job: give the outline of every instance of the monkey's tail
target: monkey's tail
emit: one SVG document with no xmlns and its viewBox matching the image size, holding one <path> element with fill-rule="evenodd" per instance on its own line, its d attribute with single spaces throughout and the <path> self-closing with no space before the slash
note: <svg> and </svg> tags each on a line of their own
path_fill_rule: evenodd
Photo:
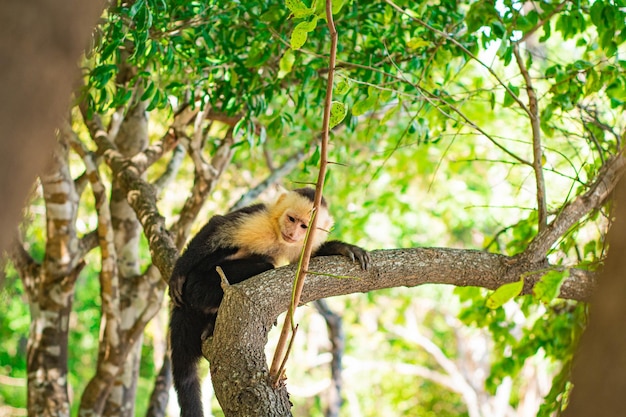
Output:
<svg viewBox="0 0 626 417">
<path fill-rule="evenodd" d="M 172 311 L 170 323 L 170 342 L 173 382 L 177 393 L 179 405 L 181 409 L 181 417 L 204 417 L 201 397 L 201 386 L 198 374 L 198 361 L 202 357 L 201 344 L 201 335 L 204 329 L 204 321 L 194 313 L 175 307 Z"/>
</svg>

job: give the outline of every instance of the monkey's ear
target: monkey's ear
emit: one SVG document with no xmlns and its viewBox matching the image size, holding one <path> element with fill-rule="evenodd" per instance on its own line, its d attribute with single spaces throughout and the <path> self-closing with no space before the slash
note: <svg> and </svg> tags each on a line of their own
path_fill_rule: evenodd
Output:
<svg viewBox="0 0 626 417">
<path fill-rule="evenodd" d="M 282 202 L 284 201 L 288 194 L 287 192 L 282 192 L 277 198 L 274 204 L 274 205 L 278 205 Z"/>
<path fill-rule="evenodd" d="M 323 215 L 318 219 L 319 223 L 318 224 L 318 228 L 320 228 L 326 231 L 326 232 L 330 232 L 334 224 L 334 220 L 332 216 L 329 214 L 327 210 L 322 211 Z"/>
</svg>

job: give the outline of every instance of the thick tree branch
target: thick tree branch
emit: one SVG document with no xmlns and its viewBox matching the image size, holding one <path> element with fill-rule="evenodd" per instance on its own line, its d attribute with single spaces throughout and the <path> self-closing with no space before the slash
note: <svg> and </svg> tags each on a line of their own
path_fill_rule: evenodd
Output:
<svg viewBox="0 0 626 417">
<path fill-rule="evenodd" d="M 530 260 L 530 262 L 538 262 L 546 256 L 551 248 L 566 231 L 580 220 L 580 219 L 594 210 L 600 208 L 613 191 L 619 180 L 622 176 L 626 167 L 626 161 L 623 156 L 619 154 L 607 162 L 602 168 L 595 182 L 590 185 L 589 190 L 564 206 L 554 220 L 542 231 L 537 235 L 520 256 Z"/>
<path fill-rule="evenodd" d="M 207 197 L 214 189 L 221 176 L 230 163 L 234 152 L 232 146 L 234 142 L 232 129 L 229 130 L 215 152 L 210 163 L 200 162 L 201 166 L 196 164 L 196 160 L 193 155 L 196 154 L 200 155 L 200 148 L 195 148 L 192 142 L 189 146 L 189 152 L 193 159 L 196 167 L 194 171 L 194 183 L 192 189 L 181 210 L 178 221 L 172 226 L 171 231 L 175 238 L 175 242 L 178 249 L 182 249 L 188 239 L 192 224 L 196 219 Z"/>
<path fill-rule="evenodd" d="M 216 394 L 226 416 L 241 415 L 270 416 L 289 415 L 287 393 L 283 388 L 273 389 L 264 349 L 267 339 L 267 333 L 279 314 L 286 311 L 291 301 L 291 288 L 295 267 L 291 266 L 270 271 L 239 284 L 227 288 L 218 316 L 212 344 L 220 349 L 206 349 Z M 494 290 L 503 284 L 519 279 L 521 273 L 528 273 L 524 293 L 529 293 L 541 276 L 540 272 L 532 273 L 546 268 L 545 264 L 530 264 L 507 256 L 479 251 L 438 248 L 416 248 L 408 249 L 379 250 L 371 253 L 373 267 L 367 271 L 341 257 L 314 258 L 311 262 L 308 278 L 302 294 L 302 304 L 321 298 L 402 286 L 410 287 L 430 283 L 446 284 L 458 286 L 477 286 Z M 573 269 L 561 289 L 561 297 L 579 300 L 587 300 L 595 287 L 595 274 Z M 287 408 L 279 411 L 263 409 L 263 399 L 271 398 L 268 404 L 281 404 Z M 241 336 L 233 339 L 233 333 Z M 238 386 L 239 391 L 231 389 Z"/>
<path fill-rule="evenodd" d="M 168 277 L 178 256 L 178 251 L 171 236 L 165 225 L 165 219 L 160 214 L 156 205 L 156 194 L 153 186 L 141 178 L 143 171 L 133 164 L 118 151 L 108 138 L 108 134 L 104 129 L 98 116 L 87 117 L 88 112 L 84 104 L 81 109 L 85 123 L 94 141 L 98 147 L 98 154 L 102 155 L 106 163 L 112 169 L 113 174 L 127 193 L 128 202 L 135 211 L 148 240 L 151 254 L 154 263 L 164 277 Z"/>
</svg>

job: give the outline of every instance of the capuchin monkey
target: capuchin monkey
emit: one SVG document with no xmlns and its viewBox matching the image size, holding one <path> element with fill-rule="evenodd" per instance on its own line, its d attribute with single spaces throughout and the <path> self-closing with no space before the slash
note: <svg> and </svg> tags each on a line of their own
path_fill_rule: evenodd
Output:
<svg viewBox="0 0 626 417">
<path fill-rule="evenodd" d="M 223 297 L 220 277 L 216 270 L 217 265 L 221 267 L 230 284 L 235 284 L 273 268 L 297 262 L 300 256 L 312 212 L 315 192 L 312 188 L 301 188 L 282 194 L 274 204 L 257 204 L 220 216 L 214 216 L 189 243 L 187 248 L 175 264 L 169 283 L 169 290 L 173 305 L 170 322 L 170 344 L 174 386 L 177 392 L 182 417 L 202 417 L 203 413 L 197 365 L 202 355 L 202 341 L 208 337 L 212 336 L 219 306 Z M 317 229 L 313 246 L 313 256 L 343 255 L 359 263 L 363 269 L 367 269 L 370 261 L 369 253 L 359 247 L 339 241 L 325 241 L 333 222 L 324 199 L 317 215 Z"/>
</svg>

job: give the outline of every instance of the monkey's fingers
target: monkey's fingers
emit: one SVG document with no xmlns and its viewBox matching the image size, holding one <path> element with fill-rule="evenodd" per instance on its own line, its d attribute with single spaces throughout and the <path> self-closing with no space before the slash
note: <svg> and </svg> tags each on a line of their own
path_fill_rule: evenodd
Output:
<svg viewBox="0 0 626 417">
<path fill-rule="evenodd" d="M 355 245 L 343 243 L 342 247 L 340 249 L 341 254 L 351 259 L 352 262 L 358 262 L 362 269 L 366 271 L 369 267 L 371 259 L 369 253 L 363 249 Z"/>
<path fill-rule="evenodd" d="M 358 262 L 362 269 L 366 270 L 369 268 L 371 261 L 369 253 L 360 247 L 337 240 L 332 240 L 324 243 L 318 250 L 314 256 L 323 256 L 340 255 L 348 257 L 354 262 Z"/>
<path fill-rule="evenodd" d="M 363 270 L 368 270 L 371 262 L 371 258 L 368 252 L 359 247 L 354 247 L 350 249 L 352 250 L 351 257 L 352 260 L 358 262 Z"/>
</svg>

